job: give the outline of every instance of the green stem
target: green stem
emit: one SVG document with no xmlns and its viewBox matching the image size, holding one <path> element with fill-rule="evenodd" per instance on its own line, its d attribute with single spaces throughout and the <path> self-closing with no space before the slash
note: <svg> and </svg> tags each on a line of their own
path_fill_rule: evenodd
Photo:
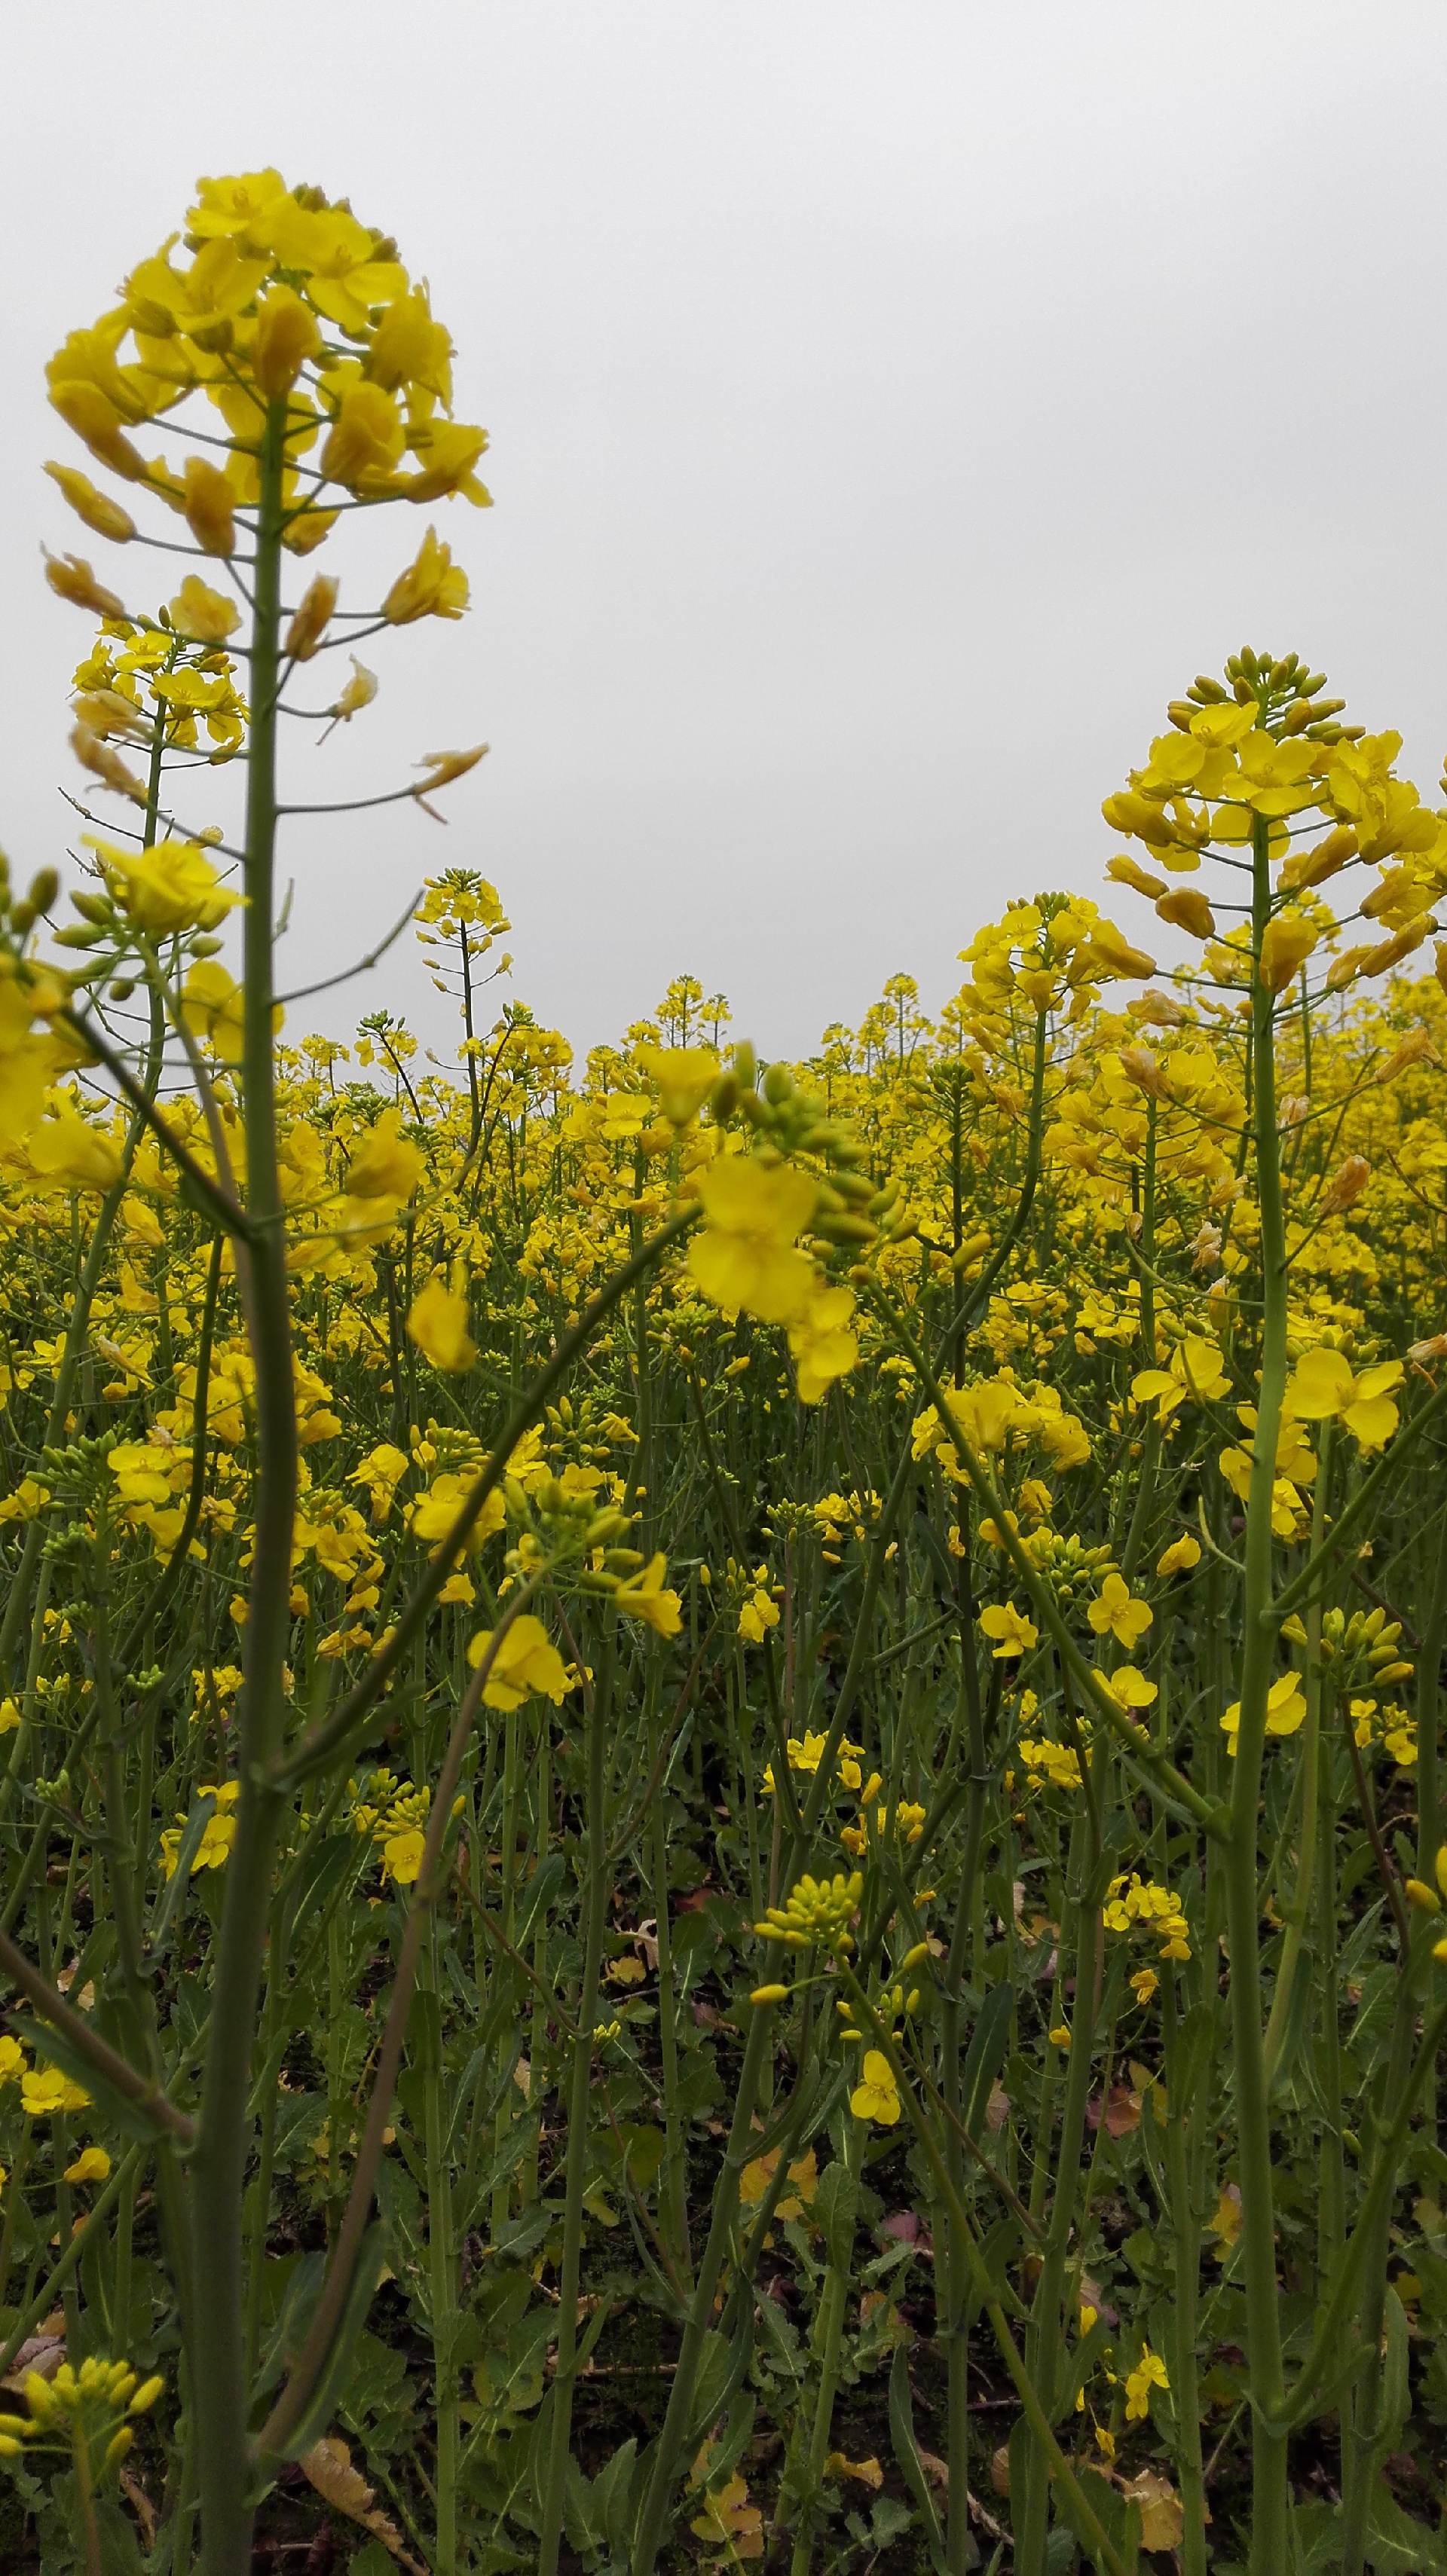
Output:
<svg viewBox="0 0 1447 2576">
<path fill-rule="evenodd" d="M 614 1639 L 610 1620 L 598 1683 L 586 1716 L 586 1810 L 587 1860 L 584 1890 L 584 1956 L 578 2012 L 578 2037 L 574 2040 L 566 2151 L 566 2181 L 558 2340 L 547 2478 L 537 2576 L 556 2576 L 568 2463 L 577 2343 L 577 2310 L 588 2142 L 588 2118 L 598 1986 L 606 1921 L 607 1879 L 606 1785 L 607 1733 L 611 1707 Z"/>
<path fill-rule="evenodd" d="M 1286 2440 L 1279 2420 L 1283 2382 L 1267 2065 L 1262 2025 L 1257 1885 L 1259 1822 L 1268 1694 L 1274 1676 L 1275 1634 L 1268 1621 L 1273 1589 L 1272 1506 L 1287 1367 L 1287 1272 L 1277 1126 L 1272 995 L 1257 964 L 1252 990 L 1253 1111 L 1263 1290 L 1262 1360 L 1244 1541 L 1244 1641 L 1240 1682 L 1240 1718 L 1231 1802 L 1231 1837 L 1225 1861 L 1232 2033 L 1242 2217 L 1242 2259 L 1252 2411 L 1252 2532 L 1249 2576 L 1277 2576 L 1290 2558 Z M 1253 820 L 1253 956 L 1258 962 L 1271 909 L 1269 826 L 1259 816 Z"/>
<path fill-rule="evenodd" d="M 239 1728 L 238 1830 L 227 1867 L 197 2139 L 189 2175 L 195 2274 L 206 2287 L 192 2324 L 192 2396 L 204 2555 L 209 2576 L 249 2576 L 252 2512 L 247 2448 L 242 2219 L 250 2126 L 248 2101 L 261 1969 L 283 1800 L 267 1777 L 282 1745 L 285 1721 L 284 1666 L 290 1630 L 291 1559 L 297 1477 L 297 1437 L 285 1247 L 278 1169 L 273 1053 L 273 941 L 280 544 L 287 405 L 268 403 L 261 446 L 250 679 L 252 714 L 248 772 L 242 1071 L 250 1229 L 248 1323 L 255 1373 L 257 1488 Z"/>
</svg>

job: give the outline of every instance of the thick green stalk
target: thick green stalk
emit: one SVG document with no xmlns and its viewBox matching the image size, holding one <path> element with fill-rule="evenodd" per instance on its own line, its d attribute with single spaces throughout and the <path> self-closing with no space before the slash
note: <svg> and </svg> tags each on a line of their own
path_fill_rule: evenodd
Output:
<svg viewBox="0 0 1447 2576">
<path fill-rule="evenodd" d="M 1044 2259 L 1026 2340 L 1025 2363 L 1047 2418 L 1053 2422 L 1063 2323 L 1062 2295 L 1081 2176 L 1100 1973 L 1105 1868 L 1084 1812 L 1077 1819 L 1072 1839 L 1071 1866 L 1076 1921 L 1075 1990 L 1065 2095 Z M 1051 2461 L 1042 2443 L 1032 2443 L 1025 2497 L 1017 2529 L 1017 2564 L 1022 2576 L 1044 2576 Z M 1103 1740 L 1091 1768 L 1107 1769 L 1109 1757 Z"/>
<path fill-rule="evenodd" d="M 586 1810 L 587 1858 L 584 1894 L 584 1957 L 573 2053 L 567 2139 L 563 2258 L 561 2266 L 559 2324 L 548 2470 L 537 2576 L 556 2576 L 566 2483 L 577 2350 L 577 2310 L 595 2022 L 608 1893 L 606 1797 L 608 1730 L 611 1706 L 614 1641 L 610 1622 L 597 1683 L 586 1716 Z"/>
<path fill-rule="evenodd" d="M 281 1750 L 285 1720 L 283 1671 L 290 1627 L 291 1558 L 297 1476 L 297 1434 L 282 1206 L 278 1175 L 273 1053 L 273 934 L 281 504 L 286 402 L 269 403 L 262 440 L 250 673 L 251 708 L 246 839 L 242 1082 L 247 1152 L 248 1212 L 255 1228 L 246 1260 L 247 1320 L 254 1364 L 258 1455 L 254 1546 L 245 1632 L 236 1837 L 226 1872 L 197 2145 L 190 2169 L 195 2272 L 206 2288 L 192 2323 L 193 2404 L 206 2576 L 249 2576 L 252 2511 L 247 2458 L 242 2233 L 245 2169 L 251 2129 L 248 2098 L 273 1863 L 284 1801 L 265 1775 Z"/>
<path fill-rule="evenodd" d="M 960 1627 L 961 1693 L 965 1703 L 969 1765 L 965 1844 L 954 1922 L 944 1975 L 941 2032 L 941 2093 L 952 2119 L 946 2123 L 945 2159 L 957 2199 L 964 2198 L 963 2149 L 957 2126 L 966 2111 L 961 2093 L 960 1998 L 974 1926 L 975 1904 L 988 1789 L 983 1714 L 974 1639 L 974 1607 L 970 1571 L 970 1517 L 968 1500 L 960 1502 L 962 1545 L 956 1593 Z M 949 2474 L 945 2552 L 950 2576 L 966 2576 L 972 2546 L 967 2505 L 969 2456 L 967 2293 L 967 2257 L 947 2205 L 941 2209 L 947 2345 L 947 2462 Z"/>
<path fill-rule="evenodd" d="M 1302 1728 L 1298 1760 L 1302 1789 L 1302 1817 L 1299 1840 L 1299 1862 L 1291 1900 L 1285 1912 L 1286 1931 L 1264 2046 L 1268 2088 L 1274 2083 L 1291 2011 L 1292 1994 L 1311 1913 L 1312 1888 L 1317 1861 L 1321 1725 L 1324 1686 L 1321 1659 L 1321 1601 L 1314 1597 L 1307 1615 L 1306 1717 Z M 1332 1456 L 1332 1425 L 1323 1426 L 1317 1484 L 1314 1492 L 1311 1542 L 1313 1553 L 1320 1547 L 1324 1533 Z"/>
<path fill-rule="evenodd" d="M 834 2407 L 841 2366 L 843 2333 L 851 2270 L 848 2258 L 842 2268 L 831 2259 L 827 2267 L 819 2326 L 820 2376 L 807 2456 L 805 2493 L 792 2553 L 791 2576 L 810 2576 L 814 2517 L 812 2500 L 820 2485 L 829 2453 Z M 863 2124 L 851 2117 L 845 2129 L 843 2167 L 850 2180 L 857 2179 L 863 2141 Z"/>
<path fill-rule="evenodd" d="M 660 2052 L 664 2107 L 665 2143 L 659 2216 L 665 2243 L 682 2280 L 687 2281 L 691 2267 L 687 2208 L 686 2129 L 679 2110 L 677 2033 L 669 1906 L 667 1801 L 661 1790 L 654 1798 L 651 1819 L 651 1891 L 655 1921 Z M 655 1705 L 651 1761 L 658 1761 L 658 1712 Z"/>
<path fill-rule="evenodd" d="M 773 2032 L 774 2010 L 766 2005 L 753 2011 L 735 2096 L 735 2105 L 724 2162 L 715 2184 L 712 2215 L 653 2467 L 634 2540 L 631 2576 L 650 2576 L 665 2534 L 669 2502 L 693 2405 L 697 2375 L 713 2313 L 715 2293 L 738 2208 L 739 2176 L 756 2149 L 750 2128 Z"/>
<path fill-rule="evenodd" d="M 1273 1586 L 1273 1491 L 1287 1367 L 1287 1275 L 1275 1088 L 1273 996 L 1257 970 L 1252 990 L 1253 1112 L 1263 1297 L 1261 1370 L 1244 1543 L 1244 1641 L 1240 1679 L 1240 1718 L 1231 1802 L 1231 1837 L 1225 1860 L 1232 2030 L 1242 2217 L 1242 2256 L 1252 2408 L 1252 2505 L 1250 2576 L 1278 2576 L 1291 2557 L 1285 2429 L 1273 2419 L 1282 2402 L 1283 2376 L 1276 2265 L 1271 2137 L 1258 1944 L 1258 1829 L 1268 1692 L 1275 1674 L 1275 1634 L 1268 1622 Z M 1271 907 L 1268 824 L 1259 817 L 1253 823 L 1253 955 L 1258 961 Z"/>
<path fill-rule="evenodd" d="M 458 2267 L 447 2138 L 448 2124 L 435 1920 L 433 1916 L 424 1962 L 426 1984 L 419 1983 L 418 2003 L 423 2035 L 424 2099 L 424 2137 L 428 2198 L 427 2212 L 430 2320 L 434 2355 L 435 2464 L 435 2528 L 434 2576 L 456 2576 L 459 2431 L 459 2391 L 456 2349 L 459 2318 L 457 2295 Z"/>
<path fill-rule="evenodd" d="M 1175 2291 L 1171 2382 L 1179 2436 L 1177 2459 L 1184 2523 L 1181 2545 L 1183 2576 L 1206 2576 L 1205 2497 L 1197 2355 L 1201 2222 L 1191 2184 L 1188 2126 L 1202 2127 L 1209 2096 L 1209 2070 L 1197 2067 L 1191 2101 L 1180 2100 L 1178 2033 L 1174 1963 L 1166 1962 L 1164 1975 L 1163 2014 L 1167 2103 L 1166 2170 L 1173 2241 Z"/>
</svg>

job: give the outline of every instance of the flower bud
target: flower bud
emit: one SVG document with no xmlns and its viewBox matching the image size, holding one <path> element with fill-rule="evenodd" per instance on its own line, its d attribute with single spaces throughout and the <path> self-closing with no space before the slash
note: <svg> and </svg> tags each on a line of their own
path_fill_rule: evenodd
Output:
<svg viewBox="0 0 1447 2576">
<path fill-rule="evenodd" d="M 278 399 L 290 391 L 305 361 L 319 353 L 322 344 L 317 322 L 310 309 L 291 288 L 277 283 L 258 304 L 251 356 L 253 377 L 258 391 L 269 400 Z"/>
<path fill-rule="evenodd" d="M 1321 1202 L 1322 1214 L 1337 1213 L 1350 1206 L 1360 1195 L 1370 1178 L 1371 1166 L 1363 1156 L 1351 1153 L 1344 1161 L 1328 1184 Z"/>
<path fill-rule="evenodd" d="M 56 559 L 43 546 L 48 584 L 59 597 L 101 618 L 117 618 L 124 615 L 124 603 L 96 580 L 88 562 L 71 554 Z"/>
<path fill-rule="evenodd" d="M 98 489 L 79 471 L 51 462 L 44 469 L 58 485 L 65 499 L 87 527 L 113 542 L 128 542 L 136 533 L 135 523 L 121 507 Z"/>
<path fill-rule="evenodd" d="M 868 1246 L 877 1240 L 877 1229 L 867 1217 L 845 1210 L 834 1214 L 826 1210 L 815 1215 L 812 1231 L 824 1241 L 841 1245 L 853 1243 Z"/>
<path fill-rule="evenodd" d="M 774 1983 L 762 1985 L 751 1992 L 749 2000 L 754 2007 L 772 2006 L 787 2000 L 790 1990 L 786 1985 Z"/>
<path fill-rule="evenodd" d="M 304 662 L 314 655 L 335 607 L 339 586 L 336 579 L 318 575 L 310 584 L 288 627 L 284 649 L 291 659 Z"/>
<path fill-rule="evenodd" d="M 769 1066 L 765 1074 L 762 1088 L 765 1100 L 773 1107 L 780 1107 L 792 1096 L 794 1085 L 792 1075 L 784 1064 L 776 1063 Z"/>
</svg>

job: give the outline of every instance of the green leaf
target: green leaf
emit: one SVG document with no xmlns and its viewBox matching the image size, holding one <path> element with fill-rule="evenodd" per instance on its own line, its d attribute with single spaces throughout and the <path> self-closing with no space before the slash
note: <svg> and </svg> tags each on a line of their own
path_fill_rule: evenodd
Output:
<svg viewBox="0 0 1447 2576">
<path fill-rule="evenodd" d="M 370 2226 L 361 2249 L 344 2308 L 310 2401 L 278 2457 L 297 2459 L 323 2435 L 347 2395 L 353 2359 L 369 2307 L 386 2266 L 389 2232 L 384 2220 Z M 261 2384 L 264 2389 L 268 2376 L 280 2377 L 277 2362 L 293 2363 L 304 2347 L 325 2277 L 319 2257 L 315 2269 L 300 2266 L 290 2283 L 277 2334 Z"/>
<path fill-rule="evenodd" d="M 961 2091 L 963 2125 L 971 2136 L 980 2140 L 990 2095 L 1007 2054 L 1014 1994 L 1008 1979 L 1002 1979 L 988 1991 L 976 2021 L 964 2067 Z"/>
<path fill-rule="evenodd" d="M 1407 2514 L 1394 2498 L 1384 2479 L 1377 2477 L 1368 2508 L 1367 2559 L 1377 2576 L 1447 2576 L 1447 2548 L 1439 2535 Z"/>
<path fill-rule="evenodd" d="M 926 2544 L 935 2576 L 947 2576 L 941 2528 L 935 2504 L 926 2478 L 914 2434 L 912 2400 L 906 2352 L 902 2346 L 896 2350 L 890 2373 L 888 2404 L 891 2440 L 896 2460 L 913 2496 L 923 2525 Z"/>
<path fill-rule="evenodd" d="M 846 2280 L 850 2272 L 859 2205 L 859 2183 L 837 2159 L 826 2168 L 816 2187 L 809 2214 L 823 2234 L 831 2268 Z"/>
</svg>

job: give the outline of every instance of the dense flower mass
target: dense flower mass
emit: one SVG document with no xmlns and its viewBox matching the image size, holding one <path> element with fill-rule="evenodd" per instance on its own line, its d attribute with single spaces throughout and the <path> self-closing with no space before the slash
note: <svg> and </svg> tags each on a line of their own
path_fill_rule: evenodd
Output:
<svg viewBox="0 0 1447 2576">
<path fill-rule="evenodd" d="M 482 501 L 483 432 L 453 418 L 453 344 L 390 235 L 272 169 L 200 183 L 183 226 L 51 360 L 51 402 L 116 494 L 56 462 L 51 490 L 109 546 L 161 530 L 192 562 L 163 602 L 53 551 L 44 578 L 91 620 L 70 703 L 87 808 L 69 877 L 0 878 L 1 1802 L 8 2035 L 0 2039 L 0 2294 L 17 2505 L 70 2564 L 131 2563 L 138 2542 L 244 2576 L 254 2517 L 296 2512 L 285 2463 L 397 2564 L 655 2569 L 671 2549 L 865 2570 L 901 2541 L 950 2570 L 969 2564 L 979 2494 L 1006 2488 L 1015 2566 L 1131 2565 L 1138 2542 L 1204 2576 L 1208 2529 L 1258 2576 L 1292 2564 L 1430 2563 L 1393 2471 L 1446 2402 L 1437 2058 L 1447 2034 L 1443 1786 L 1447 939 L 1421 972 L 1447 891 L 1447 824 L 1301 660 L 1244 651 L 1174 701 L 1144 763 L 1106 798 L 1110 883 L 1169 932 L 1172 968 L 1081 894 L 1019 895 L 960 951 L 966 980 L 933 1017 L 907 974 L 803 1063 L 762 1063 L 692 976 L 587 1061 L 513 997 L 500 893 L 466 866 L 427 880 L 416 932 L 456 1040 L 373 1008 L 346 1043 L 308 1033 L 275 968 L 285 835 L 305 819 L 305 761 L 339 757 L 381 683 L 351 646 L 469 611 L 469 578 L 430 516 L 359 605 L 337 569 L 353 510 Z M 481 761 L 482 748 L 426 754 L 394 796 L 407 830 Z M 632 2393 L 610 2457 L 574 2401 L 595 2370 Z M 881 2456 L 834 2450 L 844 2397 Z M 229 777 L 246 799 L 236 833 L 204 810 Z"/>
</svg>

